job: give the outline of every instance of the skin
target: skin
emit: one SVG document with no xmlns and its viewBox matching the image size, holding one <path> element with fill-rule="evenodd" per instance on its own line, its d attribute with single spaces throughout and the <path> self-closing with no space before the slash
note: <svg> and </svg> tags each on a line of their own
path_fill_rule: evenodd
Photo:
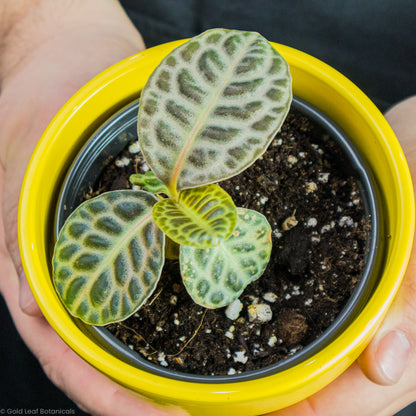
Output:
<svg viewBox="0 0 416 416">
<path fill-rule="evenodd" d="M 157 416 L 188 414 L 179 408 L 163 408 L 119 386 L 91 367 L 70 350 L 56 334 L 43 317 L 32 296 L 22 269 L 18 250 L 16 226 L 18 200 L 23 176 L 30 156 L 43 131 L 58 109 L 85 83 L 104 69 L 122 59 L 144 49 L 142 38 L 127 18 L 116 0 L 4 0 L 0 4 L 0 124 L 0 262 L 1 266 L 0 291 L 6 302 L 20 335 L 39 361 L 48 377 L 81 408 L 94 415 L 113 415 L 116 408 L 118 416 L 131 415 Z M 391 415 L 416 398 L 416 357 L 414 350 L 416 343 L 416 253 L 413 253 L 403 285 L 387 318 L 373 340 L 358 361 L 340 377 L 327 387 L 307 400 L 273 415 L 330 416 L 335 409 L 343 409 L 342 415 Z M 389 110 L 387 117 L 401 142 L 411 168 L 413 178 L 416 182 L 416 98 L 414 97 Z M 409 348 L 400 348 L 395 330 L 400 331 L 399 339 L 405 338 Z"/>
</svg>

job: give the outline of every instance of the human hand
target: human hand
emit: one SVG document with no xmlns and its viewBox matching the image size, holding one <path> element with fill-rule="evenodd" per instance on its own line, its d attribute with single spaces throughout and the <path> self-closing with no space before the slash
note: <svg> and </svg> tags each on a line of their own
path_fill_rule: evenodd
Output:
<svg viewBox="0 0 416 416">
<path fill-rule="evenodd" d="M 344 416 L 390 416 L 416 399 L 416 244 L 415 243 L 402 285 L 385 320 L 368 346 L 358 360 L 343 374 L 328 386 L 306 400 L 283 410 L 269 414 L 275 416 L 331 416 L 338 413 Z M 400 141 L 408 162 L 414 184 L 416 184 L 416 95 L 398 104 L 387 112 L 386 117 Z"/>
<path fill-rule="evenodd" d="M 7 0 L 0 7 L 0 21 L 7 21 L 6 17 L 13 21 L 13 6 L 19 11 L 17 19 L 13 24 L 4 39 L 0 30 L 0 47 L 0 78 L 1 82 L 0 111 L 0 261 L 1 268 L 0 288 L 20 335 L 39 361 L 48 377 L 72 399 L 79 407 L 95 415 L 135 415 L 156 416 L 176 414 L 185 414 L 179 409 L 163 408 L 118 385 L 90 366 L 69 349 L 44 319 L 31 293 L 22 269 L 18 250 L 16 225 L 18 200 L 23 176 L 32 151 L 43 131 L 56 112 L 72 94 L 96 74 L 112 64 L 145 48 L 140 36 L 114 0 L 86 0 L 69 2 L 18 0 Z"/>
</svg>

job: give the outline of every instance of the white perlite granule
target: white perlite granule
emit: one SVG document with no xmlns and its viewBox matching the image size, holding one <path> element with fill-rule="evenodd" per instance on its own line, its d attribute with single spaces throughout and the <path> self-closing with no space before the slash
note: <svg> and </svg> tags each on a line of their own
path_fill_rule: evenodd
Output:
<svg viewBox="0 0 416 416">
<path fill-rule="evenodd" d="M 229 305 L 228 306 L 225 311 L 225 314 L 227 318 L 231 320 L 235 320 L 238 318 L 243 306 L 242 302 L 238 299 L 237 299 Z"/>
<path fill-rule="evenodd" d="M 140 147 L 138 141 L 137 141 L 133 143 L 129 146 L 129 148 L 128 149 L 131 154 L 135 154 L 140 152 Z"/>
<path fill-rule="evenodd" d="M 125 167 L 129 165 L 130 161 L 130 159 L 126 157 L 123 157 L 123 158 L 116 160 L 115 165 L 118 167 Z"/>
<path fill-rule="evenodd" d="M 310 298 L 306 300 L 305 299 L 304 305 L 306 306 L 310 306 L 312 304 L 313 300 Z"/>
<path fill-rule="evenodd" d="M 239 362 L 243 364 L 244 364 L 248 361 L 248 357 L 246 356 L 244 351 L 235 351 L 233 358 L 234 362 Z"/>
<path fill-rule="evenodd" d="M 324 225 L 321 229 L 321 234 L 325 234 L 323 233 L 330 231 L 332 227 L 331 226 L 330 224 L 328 224 Z"/>
<path fill-rule="evenodd" d="M 310 217 L 306 223 L 306 226 L 309 227 L 316 227 L 318 222 L 317 223 L 317 219 L 313 217 L 311 217 L 311 219 Z"/>
<path fill-rule="evenodd" d="M 268 197 L 263 196 L 263 197 L 260 198 L 259 201 L 260 204 L 263 205 L 268 201 Z"/>
<path fill-rule="evenodd" d="M 330 173 L 319 173 L 318 178 L 319 181 L 323 183 L 327 183 L 328 182 Z"/>
<path fill-rule="evenodd" d="M 339 226 L 344 227 L 344 226 L 351 227 L 354 225 L 354 222 L 352 218 L 348 216 L 344 216 L 340 218 L 339 222 Z"/>
<path fill-rule="evenodd" d="M 168 366 L 168 364 L 166 360 L 165 359 L 166 356 L 164 352 L 159 352 L 158 357 L 159 358 L 157 358 L 161 366 L 166 367 Z"/>
<path fill-rule="evenodd" d="M 297 163 L 298 159 L 294 156 L 293 155 L 289 155 L 287 159 L 287 161 L 289 165 L 293 165 Z"/>
<path fill-rule="evenodd" d="M 312 182 L 308 182 L 304 185 L 306 185 L 305 189 L 307 194 L 311 193 L 317 190 L 318 188 L 318 187 L 315 182 L 311 181 Z"/>
<path fill-rule="evenodd" d="M 267 301 L 267 302 L 274 303 L 278 298 L 278 297 L 275 293 L 271 292 L 268 292 L 263 295 L 263 299 Z"/>
<path fill-rule="evenodd" d="M 271 347 L 275 346 L 278 340 L 276 336 L 274 335 L 272 335 L 268 340 L 267 344 Z"/>
<path fill-rule="evenodd" d="M 254 305 L 249 305 L 248 310 L 249 321 L 252 322 L 256 320 L 260 322 L 267 322 L 271 320 L 273 315 L 272 311 L 269 305 L 267 304 L 258 304 Z"/>
</svg>

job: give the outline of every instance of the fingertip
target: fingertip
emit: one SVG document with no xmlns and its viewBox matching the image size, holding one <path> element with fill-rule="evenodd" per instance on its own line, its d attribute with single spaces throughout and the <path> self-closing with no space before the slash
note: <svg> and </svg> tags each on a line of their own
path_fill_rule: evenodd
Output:
<svg viewBox="0 0 416 416">
<path fill-rule="evenodd" d="M 410 359 L 412 351 L 412 346 L 406 333 L 400 330 L 396 329 L 386 333 L 380 338 L 372 341 L 360 357 L 358 363 L 364 374 L 372 381 L 377 384 L 387 386 L 396 384 L 402 376 Z"/>
<path fill-rule="evenodd" d="M 117 403 L 120 415 L 123 414 L 137 414 L 149 416 L 190 416 L 190 414 L 184 409 L 174 405 L 162 404 L 158 403 L 138 394 L 123 388 L 117 388 L 117 389 L 114 395 L 114 403 Z"/>
<path fill-rule="evenodd" d="M 377 346 L 376 355 L 376 361 L 384 380 L 390 385 L 397 383 L 400 379 L 404 372 L 411 356 L 412 348 L 411 342 L 409 340 L 406 333 L 400 330 L 393 330 L 384 335 Z"/>
<path fill-rule="evenodd" d="M 26 314 L 32 316 L 41 316 L 42 314 L 40 308 L 36 302 L 32 292 L 30 288 L 26 278 L 22 270 L 19 270 L 19 279 L 20 283 L 19 292 L 19 302 L 21 310 Z"/>
<path fill-rule="evenodd" d="M 360 356 L 357 361 L 360 368 L 364 375 L 371 381 L 377 384 L 383 385 L 387 384 L 383 380 L 381 375 L 379 373 L 377 365 L 375 355 L 376 343 L 373 339 Z"/>
</svg>

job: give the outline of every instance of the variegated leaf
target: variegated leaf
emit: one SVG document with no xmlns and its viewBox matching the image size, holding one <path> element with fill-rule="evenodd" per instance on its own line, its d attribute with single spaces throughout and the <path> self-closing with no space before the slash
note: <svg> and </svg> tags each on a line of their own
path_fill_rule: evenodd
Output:
<svg viewBox="0 0 416 416">
<path fill-rule="evenodd" d="M 249 209 L 237 208 L 238 217 L 236 226 L 232 234 L 226 241 L 222 241 L 218 246 L 206 249 L 197 249 L 185 246 L 180 246 L 180 266 L 184 284 L 189 294 L 196 303 L 207 308 L 218 308 L 229 304 L 239 297 L 248 284 L 260 277 L 263 273 L 269 261 L 272 247 L 271 238 L 271 228 L 267 220 L 262 214 Z"/>
<path fill-rule="evenodd" d="M 164 235 L 152 220 L 152 208 L 158 199 L 153 195 L 144 191 L 111 191 L 103 194 L 80 205 L 70 216 L 60 232 L 53 256 L 53 276 L 56 289 L 64 304 L 73 315 L 90 324 L 101 325 L 122 320 L 134 313 L 153 292 L 159 279 L 164 261 Z"/>
<path fill-rule="evenodd" d="M 138 136 L 144 157 L 158 178 L 167 185 L 173 196 L 179 190 L 216 182 L 236 175 L 253 163 L 265 150 L 281 126 L 289 110 L 292 97 L 291 80 L 287 63 L 268 41 L 257 33 L 212 28 L 172 51 L 153 72 L 142 92 L 138 120 Z"/>
<path fill-rule="evenodd" d="M 129 179 L 131 184 L 139 186 L 140 188 L 144 190 L 155 194 L 162 193 L 169 195 L 169 191 L 165 185 L 157 178 L 152 171 L 148 171 L 143 174 L 138 173 L 136 174 L 132 174 Z"/>
<path fill-rule="evenodd" d="M 180 193 L 177 200 L 172 198 L 160 200 L 153 208 L 153 216 L 155 221 L 160 228 L 170 239 L 179 244 L 183 244 L 194 247 L 204 248 L 217 245 L 231 234 L 236 224 L 236 208 L 230 196 L 221 188 L 218 185 L 213 184 L 185 190 Z"/>
</svg>

